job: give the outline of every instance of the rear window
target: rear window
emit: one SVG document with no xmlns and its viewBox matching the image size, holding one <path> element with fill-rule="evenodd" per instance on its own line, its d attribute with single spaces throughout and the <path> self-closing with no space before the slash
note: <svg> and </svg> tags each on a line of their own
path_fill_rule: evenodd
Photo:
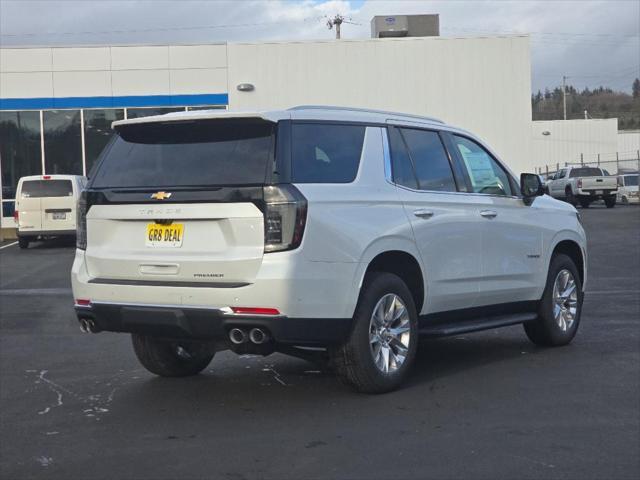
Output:
<svg viewBox="0 0 640 480">
<path fill-rule="evenodd" d="M 168 123 L 153 123 L 123 126 L 119 129 L 117 137 L 105 153 L 94 177 L 92 186 L 96 188 L 127 187 L 226 186 L 264 184 L 268 170 L 273 164 L 275 138 L 275 124 L 266 121 L 240 119 L 234 120 L 185 121 Z"/>
<path fill-rule="evenodd" d="M 24 181 L 22 185 L 21 194 L 22 198 L 58 197 L 65 197 L 73 195 L 72 182 L 69 180 L 32 180 L 28 181 Z"/>
<path fill-rule="evenodd" d="M 638 186 L 638 182 L 639 178 L 638 175 L 632 175 L 628 176 L 624 176 L 624 185 L 627 186 Z"/>
<path fill-rule="evenodd" d="M 582 167 L 578 168 L 573 168 L 570 173 L 570 178 L 583 177 L 588 177 L 601 176 L 603 175 L 602 171 L 598 168 L 592 167 Z"/>
<path fill-rule="evenodd" d="M 293 123 L 292 128 L 292 182 L 297 183 L 350 183 L 355 179 L 359 165 L 366 127 L 357 125 L 317 124 Z"/>
</svg>

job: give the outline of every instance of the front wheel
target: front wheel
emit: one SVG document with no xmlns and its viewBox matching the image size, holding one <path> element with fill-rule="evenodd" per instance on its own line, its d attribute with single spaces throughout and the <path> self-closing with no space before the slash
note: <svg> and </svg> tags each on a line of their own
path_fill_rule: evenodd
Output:
<svg viewBox="0 0 640 480">
<path fill-rule="evenodd" d="M 614 196 L 609 196 L 604 199 L 604 202 L 606 206 L 606 208 L 614 208 L 614 207 L 616 203 L 616 197 Z"/>
<path fill-rule="evenodd" d="M 196 375 L 208 366 L 214 355 L 206 345 L 192 342 L 168 341 L 149 336 L 137 334 L 132 334 L 132 341 L 135 353 L 141 364 L 150 372 L 163 377 L 180 377 Z"/>
<path fill-rule="evenodd" d="M 578 270 L 571 258 L 563 254 L 553 256 L 550 266 L 545 290 L 539 306 L 538 317 L 535 321 L 525 323 L 524 328 L 528 337 L 533 343 L 543 346 L 557 346 L 569 344 L 576 334 L 580 321 L 583 298 L 582 286 Z"/>
<path fill-rule="evenodd" d="M 366 276 L 361 295 L 353 319 L 354 323 L 352 332 L 347 342 L 339 347 L 330 351 L 333 363 L 340 378 L 360 392 L 373 393 L 382 393 L 396 389 L 405 378 L 415 358 L 418 339 L 417 313 L 413 298 L 406 284 L 395 274 L 375 272 Z"/>
</svg>

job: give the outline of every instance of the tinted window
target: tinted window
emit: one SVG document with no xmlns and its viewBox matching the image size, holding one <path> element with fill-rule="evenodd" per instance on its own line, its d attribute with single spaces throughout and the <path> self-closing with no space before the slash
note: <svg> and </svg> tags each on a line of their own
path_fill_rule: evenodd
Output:
<svg viewBox="0 0 640 480">
<path fill-rule="evenodd" d="M 497 195 L 511 195 L 512 191 L 510 186 L 509 177 L 507 173 L 485 149 L 475 142 L 467 138 L 454 135 L 453 140 L 462 158 L 470 179 L 473 192 Z"/>
<path fill-rule="evenodd" d="M 598 168 L 594 167 L 581 167 L 577 168 L 571 169 L 569 176 L 571 178 L 581 177 L 585 177 L 602 176 L 603 175 L 602 171 Z"/>
<path fill-rule="evenodd" d="M 393 179 L 396 184 L 415 189 L 419 188 L 410 158 L 403 139 L 399 129 L 395 128 L 388 128 L 389 138 L 389 143 L 392 163 Z"/>
<path fill-rule="evenodd" d="M 98 188 L 115 187 L 218 186 L 264 184 L 268 167 L 273 157 L 275 127 L 273 123 L 256 120 L 211 120 L 209 121 L 136 124 L 121 127 L 115 140 L 107 149 L 96 173 L 92 186 Z"/>
<path fill-rule="evenodd" d="M 0 156 L 2 176 L 2 199 L 10 199 L 15 197 L 15 189 L 20 178 L 25 176 L 42 174 L 40 139 L 40 112 L 35 111 L 21 112 L 4 112 L 0 113 Z M 3 208 L 7 208 L 3 203 Z"/>
<path fill-rule="evenodd" d="M 94 164 L 101 152 L 111 139 L 115 132 L 110 128 L 113 121 L 124 119 L 124 110 L 84 110 L 84 128 L 85 150 L 86 171 L 90 172 Z"/>
<path fill-rule="evenodd" d="M 412 129 L 400 129 L 404 138 L 415 170 L 420 190 L 441 191 L 456 191 L 456 186 L 449 161 L 443 145 L 437 132 Z"/>
<path fill-rule="evenodd" d="M 45 174 L 74 174 L 83 175 L 81 129 L 80 110 L 52 110 L 43 112 L 44 140 Z"/>
<path fill-rule="evenodd" d="M 43 197 L 64 197 L 73 195 L 72 184 L 70 180 L 35 180 L 33 181 L 24 181 L 22 185 L 21 196 L 26 198 Z"/>
<path fill-rule="evenodd" d="M 292 128 L 292 181 L 300 183 L 348 183 L 354 180 L 358 170 L 362 149 L 365 131 L 365 126 L 345 125 L 315 124 L 293 123 Z"/>
</svg>

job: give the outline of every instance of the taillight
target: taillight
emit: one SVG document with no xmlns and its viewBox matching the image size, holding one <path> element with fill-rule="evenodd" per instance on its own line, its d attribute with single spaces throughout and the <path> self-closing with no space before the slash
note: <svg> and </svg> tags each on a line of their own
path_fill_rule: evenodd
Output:
<svg viewBox="0 0 640 480">
<path fill-rule="evenodd" d="M 297 248 L 301 243 L 306 223 L 307 209 L 307 202 L 304 196 L 293 185 L 285 184 L 273 186 L 264 186 L 265 209 L 264 246 L 264 252 L 273 252 L 291 250 Z"/>
<path fill-rule="evenodd" d="M 18 223 L 19 221 L 19 212 L 17 208 L 14 211 L 13 217 L 15 222 Z"/>
<path fill-rule="evenodd" d="M 279 310 L 274 308 L 256 307 L 230 307 L 234 314 L 255 315 L 278 315 L 280 314 Z"/>
<path fill-rule="evenodd" d="M 82 191 L 80 194 L 76 212 L 77 212 L 76 225 L 76 245 L 78 249 L 86 250 L 87 242 L 87 230 L 86 217 L 87 211 L 86 192 Z"/>
<path fill-rule="evenodd" d="M 580 177 L 577 182 L 577 186 L 578 188 L 582 188 L 582 180 Z"/>
</svg>

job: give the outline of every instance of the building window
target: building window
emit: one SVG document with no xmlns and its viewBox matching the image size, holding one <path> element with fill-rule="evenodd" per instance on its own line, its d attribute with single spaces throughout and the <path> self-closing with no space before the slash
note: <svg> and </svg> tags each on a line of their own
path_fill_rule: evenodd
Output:
<svg viewBox="0 0 640 480">
<path fill-rule="evenodd" d="M 81 135 L 81 122 L 79 110 L 52 110 L 43 112 L 45 163 L 45 174 L 68 174 L 83 175 Z"/>
<path fill-rule="evenodd" d="M 84 126 L 85 154 L 86 170 L 87 174 L 90 172 L 96 160 L 113 135 L 113 131 L 110 124 L 114 121 L 124 119 L 124 110 L 121 109 L 113 110 L 84 110 Z"/>
<path fill-rule="evenodd" d="M 174 112 L 181 111 L 185 111 L 185 107 L 164 107 L 160 108 L 127 108 L 127 119 L 130 119 L 144 117 L 164 114 Z"/>
<path fill-rule="evenodd" d="M 197 106 L 187 107 L 187 111 L 211 110 L 224 110 L 227 108 L 224 106 L 217 105 L 215 106 Z"/>
<path fill-rule="evenodd" d="M 26 112 L 0 112 L 0 157 L 2 176 L 2 199 L 15 199 L 15 191 L 18 180 L 24 176 L 42 174 L 40 139 L 40 111 L 28 111 Z"/>
</svg>

